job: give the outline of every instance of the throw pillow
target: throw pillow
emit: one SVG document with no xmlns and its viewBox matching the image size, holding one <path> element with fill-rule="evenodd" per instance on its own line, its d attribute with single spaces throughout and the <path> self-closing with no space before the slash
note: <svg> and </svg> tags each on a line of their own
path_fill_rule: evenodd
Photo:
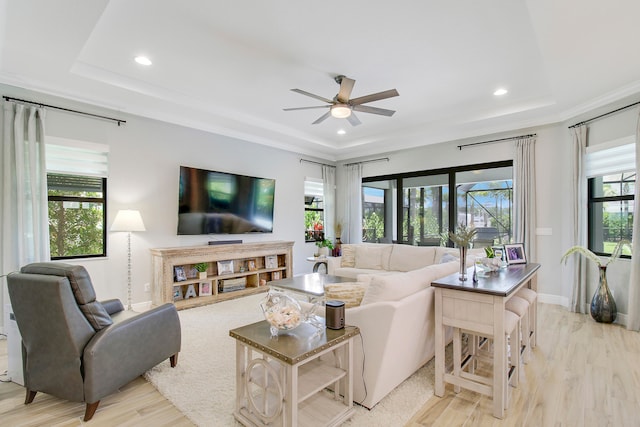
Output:
<svg viewBox="0 0 640 427">
<path fill-rule="evenodd" d="M 355 267 L 355 253 L 356 251 L 354 245 L 348 244 L 343 244 L 341 247 L 341 267 Z"/>
<path fill-rule="evenodd" d="M 325 293 L 325 300 L 338 300 L 345 303 L 345 308 L 356 307 L 360 305 L 367 287 L 363 284 L 356 282 L 348 282 L 342 283 L 325 285 L 324 289 Z"/>
<path fill-rule="evenodd" d="M 355 267 L 363 269 L 372 269 L 381 270 L 383 269 L 382 260 L 383 247 L 379 247 L 376 245 L 361 245 L 358 249 L 355 254 Z"/>
<path fill-rule="evenodd" d="M 453 261 L 458 261 L 458 258 L 449 253 L 445 253 L 440 260 L 440 263 L 445 263 Z"/>
</svg>

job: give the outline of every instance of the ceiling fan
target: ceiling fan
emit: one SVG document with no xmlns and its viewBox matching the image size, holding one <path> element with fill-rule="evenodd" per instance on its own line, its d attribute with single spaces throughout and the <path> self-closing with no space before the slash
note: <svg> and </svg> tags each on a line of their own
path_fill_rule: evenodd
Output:
<svg viewBox="0 0 640 427">
<path fill-rule="evenodd" d="M 362 105 L 363 104 L 388 98 L 399 96 L 397 90 L 393 89 L 352 99 L 349 98 L 351 94 L 355 81 L 342 75 L 338 75 L 334 79 L 340 86 L 339 91 L 332 100 L 310 93 L 300 89 L 290 89 L 293 91 L 325 102 L 330 105 L 290 108 L 285 108 L 284 111 L 303 110 L 310 109 L 329 108 L 329 111 L 324 114 L 311 124 L 318 124 L 324 121 L 330 116 L 337 118 L 346 118 L 352 126 L 356 126 L 362 123 L 355 115 L 353 111 L 376 114 L 391 117 L 396 111 L 381 108 Z"/>
</svg>

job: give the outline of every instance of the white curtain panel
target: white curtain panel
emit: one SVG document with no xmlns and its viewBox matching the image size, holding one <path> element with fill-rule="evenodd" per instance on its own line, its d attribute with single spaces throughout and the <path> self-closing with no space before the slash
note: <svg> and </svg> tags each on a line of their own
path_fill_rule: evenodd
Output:
<svg viewBox="0 0 640 427">
<path fill-rule="evenodd" d="M 572 141 L 571 174 L 572 183 L 571 190 L 571 210 L 572 230 L 570 246 L 579 245 L 586 246 L 587 215 L 586 211 L 587 201 L 585 162 L 588 134 L 586 125 L 582 125 L 572 128 Z M 572 266 L 569 276 L 572 284 L 570 311 L 588 314 L 589 300 L 587 293 L 587 260 L 583 257 L 574 257 L 567 262 Z"/>
<path fill-rule="evenodd" d="M 347 240 L 344 242 L 353 244 L 362 242 L 362 198 L 361 194 L 362 180 L 362 164 L 358 164 L 346 165 L 346 188 L 344 204 L 344 208 L 346 224 L 343 224 L 343 237 Z"/>
<path fill-rule="evenodd" d="M 536 261 L 536 237 L 535 233 L 536 225 L 536 189 L 535 182 L 536 178 L 535 163 L 535 137 L 517 139 L 515 144 L 514 173 L 514 191 L 515 239 L 517 243 L 523 243 L 528 261 Z"/>
<path fill-rule="evenodd" d="M 630 276 L 628 314 L 627 321 L 627 329 L 631 330 L 640 331 L 640 264 L 637 257 L 640 256 L 640 217 L 637 212 L 640 212 L 640 192 L 637 178 L 637 174 L 640 169 L 640 115 L 639 113 L 636 135 L 636 182 L 634 196 L 633 226 L 632 245 L 632 259 Z"/>
<path fill-rule="evenodd" d="M 335 232 L 336 204 L 336 168 L 329 165 L 322 165 L 323 189 L 324 217 L 324 224 L 325 238 L 332 240 L 336 237 Z"/>
<path fill-rule="evenodd" d="M 47 195 L 45 151 L 45 109 L 5 101 L 4 106 L 2 142 L 2 183 L 0 240 L 2 243 L 0 248 L 3 274 L 17 270 L 27 263 L 49 260 L 48 202 Z"/>
</svg>

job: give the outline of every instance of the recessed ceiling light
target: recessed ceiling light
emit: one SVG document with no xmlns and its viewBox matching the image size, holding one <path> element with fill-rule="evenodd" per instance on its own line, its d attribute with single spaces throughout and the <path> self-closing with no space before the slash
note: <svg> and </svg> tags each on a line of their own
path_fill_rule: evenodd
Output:
<svg viewBox="0 0 640 427">
<path fill-rule="evenodd" d="M 148 66 L 152 65 L 152 62 L 148 57 L 144 56 L 136 56 L 134 59 L 137 63 L 141 65 Z"/>
<path fill-rule="evenodd" d="M 501 96 L 507 94 L 508 92 L 507 90 L 503 88 L 498 88 L 493 94 L 496 96 Z"/>
<path fill-rule="evenodd" d="M 339 129 L 337 132 L 337 134 L 342 135 L 346 134 L 346 131 L 343 129 Z"/>
</svg>

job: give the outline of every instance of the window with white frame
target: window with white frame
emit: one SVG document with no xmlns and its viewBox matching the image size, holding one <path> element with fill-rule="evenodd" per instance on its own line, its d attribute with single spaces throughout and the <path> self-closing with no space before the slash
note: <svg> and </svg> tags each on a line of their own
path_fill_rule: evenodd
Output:
<svg viewBox="0 0 640 427">
<path fill-rule="evenodd" d="M 108 170 L 108 146 L 52 137 L 48 137 L 46 147 L 49 228 L 50 238 L 50 254 L 52 259 L 67 259 L 106 256 L 106 189 Z"/>
<path fill-rule="evenodd" d="M 323 191 L 323 181 L 320 179 L 306 177 L 304 184 L 305 221 L 305 241 L 310 242 L 324 239 L 324 214 Z"/>
<path fill-rule="evenodd" d="M 634 198 L 636 180 L 635 159 L 635 137 L 631 136 L 587 148 L 586 160 L 585 164 L 588 181 L 588 245 L 590 250 L 600 255 L 610 255 L 618 241 L 623 240 L 631 241 L 633 228 Z M 623 257 L 631 256 L 626 247 Z"/>
</svg>

